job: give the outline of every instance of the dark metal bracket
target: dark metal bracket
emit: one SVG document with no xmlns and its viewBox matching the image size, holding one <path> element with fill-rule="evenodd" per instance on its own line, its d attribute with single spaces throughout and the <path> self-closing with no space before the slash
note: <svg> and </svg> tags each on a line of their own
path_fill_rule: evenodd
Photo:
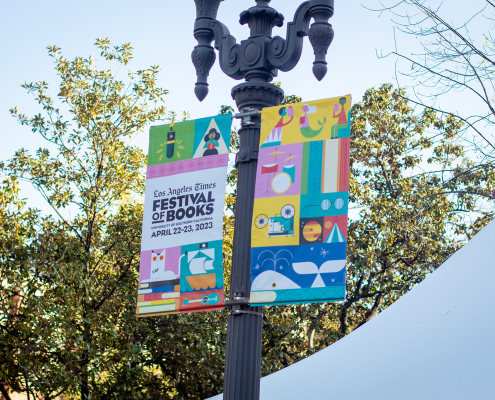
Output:
<svg viewBox="0 0 495 400">
<path fill-rule="evenodd" d="M 242 306 L 248 306 L 249 304 L 249 298 L 238 296 L 234 296 L 233 300 L 224 301 L 224 305 L 229 307 L 230 311 L 229 310 L 229 315 L 233 315 L 248 314 L 255 315 L 263 317 L 263 313 L 247 310 L 241 309 Z"/>
<path fill-rule="evenodd" d="M 231 315 L 250 314 L 263 317 L 263 313 L 255 312 L 256 311 L 238 310 L 233 310 L 228 313 L 230 315 Z"/>
<path fill-rule="evenodd" d="M 224 305 L 230 307 L 232 306 L 249 305 L 249 298 L 237 296 L 234 296 L 233 300 L 228 300 L 224 301 Z"/>
<path fill-rule="evenodd" d="M 248 162 L 252 161 L 253 160 L 257 160 L 258 158 L 259 149 L 251 147 L 252 146 L 247 146 L 242 148 L 241 148 L 236 155 L 235 163 L 235 167 L 237 168 L 239 163 Z"/>
<path fill-rule="evenodd" d="M 255 125 L 259 125 L 259 123 L 253 121 L 252 118 L 257 116 L 261 114 L 261 111 L 256 109 L 249 108 L 245 108 L 244 107 L 243 112 L 235 114 L 234 114 L 232 118 L 238 119 L 242 119 L 241 124 L 243 127 Z"/>
</svg>

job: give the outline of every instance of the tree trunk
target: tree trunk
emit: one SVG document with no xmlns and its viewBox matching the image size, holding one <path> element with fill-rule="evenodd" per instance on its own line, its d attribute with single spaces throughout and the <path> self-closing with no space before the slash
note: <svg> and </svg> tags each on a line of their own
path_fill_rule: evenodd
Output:
<svg viewBox="0 0 495 400">
<path fill-rule="evenodd" d="M 315 329 L 309 329 L 308 336 L 308 348 L 314 348 L 314 341 Z"/>
<path fill-rule="evenodd" d="M 8 393 L 7 390 L 3 384 L 0 384 L 0 391 L 2 394 L 3 399 L 7 400 L 11 400 L 11 398 Z"/>
</svg>

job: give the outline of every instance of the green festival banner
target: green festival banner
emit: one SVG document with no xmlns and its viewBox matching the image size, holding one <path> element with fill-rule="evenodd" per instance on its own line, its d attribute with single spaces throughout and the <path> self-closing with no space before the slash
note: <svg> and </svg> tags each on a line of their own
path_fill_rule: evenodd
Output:
<svg viewBox="0 0 495 400">
<path fill-rule="evenodd" d="M 150 130 L 150 137 L 143 218 L 139 282 L 136 315 L 140 317 L 223 309 L 224 292 L 223 285 L 222 227 L 231 130 L 231 114 L 153 127 Z"/>
<path fill-rule="evenodd" d="M 263 109 L 254 206 L 251 245 L 251 287 L 250 302 L 251 306 L 338 301 L 345 300 L 348 202 L 350 151 L 350 119 L 351 97 L 347 95 L 342 97 Z"/>
</svg>

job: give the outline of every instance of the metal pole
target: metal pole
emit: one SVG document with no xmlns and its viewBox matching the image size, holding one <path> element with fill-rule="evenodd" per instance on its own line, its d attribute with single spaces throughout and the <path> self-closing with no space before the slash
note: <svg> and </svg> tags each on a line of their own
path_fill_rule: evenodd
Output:
<svg viewBox="0 0 495 400">
<path fill-rule="evenodd" d="M 288 26 L 286 39 L 271 36 L 273 27 L 283 25 L 284 16 L 269 6 L 270 0 L 255 0 L 257 4 L 240 14 L 240 24 L 249 24 L 250 37 L 238 44 L 225 25 L 215 19 L 221 0 L 196 0 L 196 18 L 194 34 L 198 44 L 192 53 L 192 59 L 197 75 L 195 93 L 201 102 L 208 93 L 207 78 L 216 58 L 212 43 L 219 52 L 219 62 L 224 73 L 235 79 L 245 78 L 246 82 L 232 88 L 232 96 L 244 118 L 239 132 L 240 146 L 236 159 L 238 173 L 231 280 L 231 300 L 225 302 L 229 309 L 224 384 L 224 400 L 259 400 L 262 338 L 262 307 L 249 307 L 250 285 L 250 272 L 251 232 L 257 162 L 260 137 L 261 115 L 253 111 L 277 105 L 283 100 L 284 94 L 281 89 L 270 83 L 280 70 L 288 71 L 295 67 L 301 55 L 304 36 L 309 36 L 315 55 L 313 72 L 318 81 L 324 77 L 327 70 L 325 57 L 333 37 L 333 30 L 328 21 L 333 14 L 333 0 L 312 0 L 303 2 L 296 12 L 293 21 Z"/>
<path fill-rule="evenodd" d="M 228 319 L 224 388 L 224 400 L 259 400 L 262 340 L 262 307 L 249 307 L 251 230 L 255 187 L 255 181 L 260 134 L 261 115 L 255 115 L 250 118 L 249 124 L 244 123 L 239 132 L 240 140 L 240 147 L 236 162 L 238 173 L 233 252 L 231 279 L 231 301 L 225 303 L 231 307 Z M 232 90 L 232 94 L 241 112 L 246 110 L 246 104 L 252 109 L 260 110 L 264 107 L 278 105 L 283 98 L 283 91 L 275 86 L 262 82 L 254 83 L 239 84 Z"/>
</svg>

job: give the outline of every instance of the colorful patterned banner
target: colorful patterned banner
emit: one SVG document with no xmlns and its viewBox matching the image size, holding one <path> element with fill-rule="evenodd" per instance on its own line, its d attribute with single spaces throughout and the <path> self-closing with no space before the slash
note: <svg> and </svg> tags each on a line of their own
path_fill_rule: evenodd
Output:
<svg viewBox="0 0 495 400">
<path fill-rule="evenodd" d="M 351 96 L 263 109 L 253 217 L 251 261 L 251 305 L 267 305 L 339 301 L 345 298 L 348 196 L 349 185 L 350 119 Z"/>
<path fill-rule="evenodd" d="M 153 127 L 150 131 L 150 140 L 143 221 L 140 270 L 137 306 L 137 317 L 223 309 L 224 292 L 223 287 L 222 226 L 231 130 L 231 114 Z"/>
</svg>

